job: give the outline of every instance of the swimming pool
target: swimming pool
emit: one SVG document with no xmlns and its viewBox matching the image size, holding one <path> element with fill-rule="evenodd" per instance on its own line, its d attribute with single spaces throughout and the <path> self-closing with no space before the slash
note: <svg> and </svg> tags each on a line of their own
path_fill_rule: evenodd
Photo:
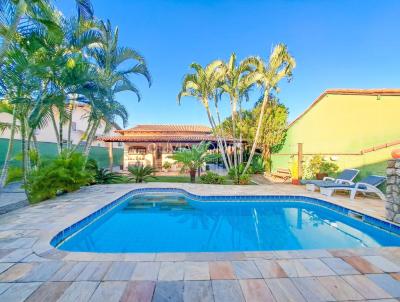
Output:
<svg viewBox="0 0 400 302">
<path fill-rule="evenodd" d="M 126 196 L 58 234 L 50 243 L 62 250 L 69 251 L 114 253 L 142 252 L 213 252 L 308 249 L 331 248 L 350 248 L 392 246 L 400 246 L 400 238 L 398 230 L 389 231 L 359 220 L 361 218 L 346 209 L 317 199 L 302 197 L 269 196 L 247 197 L 213 197 L 202 198 L 177 190 L 169 190 L 169 192 L 140 192 Z"/>
</svg>

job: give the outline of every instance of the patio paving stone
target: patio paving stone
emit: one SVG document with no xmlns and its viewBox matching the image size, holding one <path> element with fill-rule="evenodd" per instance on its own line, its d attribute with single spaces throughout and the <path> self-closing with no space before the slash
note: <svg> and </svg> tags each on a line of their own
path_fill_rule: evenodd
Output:
<svg viewBox="0 0 400 302">
<path fill-rule="evenodd" d="M 159 272 L 160 266 L 160 262 L 138 262 L 135 267 L 131 280 L 135 280 L 150 281 L 157 280 L 157 279 Z"/>
<path fill-rule="evenodd" d="M 390 275 L 386 274 L 370 274 L 366 276 L 380 287 L 383 289 L 393 297 L 398 298 L 400 298 L 400 281 L 397 280 L 391 277 Z"/>
<path fill-rule="evenodd" d="M 336 274 L 341 275 L 346 275 L 361 274 L 355 268 L 340 258 L 322 258 L 321 261 L 322 261 L 330 267 Z"/>
<path fill-rule="evenodd" d="M 302 278 L 295 278 L 291 279 L 296 287 L 307 301 L 335 301 L 335 299 L 329 292 L 326 288 L 322 286 L 322 285 L 316 277 L 306 277 Z"/>
<path fill-rule="evenodd" d="M 23 278 L 26 275 L 33 269 L 36 264 L 34 263 L 18 263 L 13 266 L 1 274 L 0 275 L 0 282 L 13 282 Z"/>
<path fill-rule="evenodd" d="M 214 301 L 212 288 L 211 285 L 211 281 L 185 281 L 184 284 L 183 299 L 184 301 L 193 302 L 212 302 Z"/>
<path fill-rule="evenodd" d="M 270 290 L 263 279 L 250 279 L 246 280 L 240 280 L 239 282 L 244 296 L 246 301 L 259 302 L 273 302 L 275 301 Z"/>
<path fill-rule="evenodd" d="M 258 269 L 261 273 L 263 277 L 263 278 L 267 279 L 268 278 L 282 278 L 287 277 L 287 275 L 280 265 L 277 262 L 273 260 L 256 260 L 255 263 Z"/>
<path fill-rule="evenodd" d="M 184 280 L 210 280 L 210 278 L 208 262 L 185 262 L 185 266 L 184 271 L 185 269 L 184 276 Z"/>
<path fill-rule="evenodd" d="M 156 286 L 154 291 L 153 302 L 165 302 L 169 301 L 174 302 L 181 302 L 185 301 L 183 300 L 184 282 L 182 281 L 163 281 L 161 282 L 157 282 Z"/>
<path fill-rule="evenodd" d="M 229 280 L 236 279 L 236 278 L 232 264 L 228 261 L 215 261 L 213 262 L 209 262 L 210 279 L 214 280 Z"/>
<path fill-rule="evenodd" d="M 274 297 L 277 302 L 304 302 L 306 301 L 300 292 L 289 278 L 280 278 L 278 279 L 267 279 L 265 280 Z"/>
<path fill-rule="evenodd" d="M 42 283 L 40 282 L 34 282 L 30 283 L 10 283 L 10 287 L 0 295 L 0 301 L 11 302 L 22 302 L 26 300 Z"/>
<path fill-rule="evenodd" d="M 357 256 L 352 256 L 354 257 L 343 257 L 343 260 L 350 264 L 352 266 L 357 270 L 364 274 L 373 273 L 382 273 L 382 270 L 381 270 L 377 267 L 369 262 L 365 259 Z"/>
<path fill-rule="evenodd" d="M 41 285 L 38 289 L 33 292 L 26 301 L 29 302 L 36 302 L 53 301 L 57 301 L 71 284 L 71 282 L 46 282 Z"/>
<path fill-rule="evenodd" d="M 89 262 L 79 275 L 77 276 L 76 281 L 99 281 L 103 280 L 104 277 L 111 265 L 111 262 Z"/>
<path fill-rule="evenodd" d="M 340 277 L 332 276 L 328 276 L 326 277 L 317 277 L 318 279 L 321 283 L 329 292 L 334 298 L 340 301 L 361 300 L 365 299 L 353 288 L 343 279 Z"/>
<path fill-rule="evenodd" d="M 65 291 L 62 295 L 57 302 L 87 302 L 93 294 L 99 284 L 99 282 L 87 281 L 82 281 L 78 282 L 73 282 Z"/>
<path fill-rule="evenodd" d="M 63 266 L 63 262 L 43 262 L 34 266 L 33 269 L 28 272 L 25 276 L 20 279 L 20 281 L 24 282 L 43 281 L 47 281 Z"/>
<path fill-rule="evenodd" d="M 311 277 L 312 275 L 304 266 L 298 259 L 289 259 L 285 260 L 277 260 L 277 262 L 282 268 L 284 270 L 288 277 Z"/>
<path fill-rule="evenodd" d="M 86 262 L 67 262 L 49 279 L 52 281 L 73 281 L 77 279 L 77 278 L 82 272 L 86 267 L 89 264 Z"/>
<path fill-rule="evenodd" d="M 214 296 L 214 301 L 217 302 L 243 302 L 245 301 L 239 282 L 236 280 L 212 280 L 212 285 Z"/>
<path fill-rule="evenodd" d="M 391 273 L 391 272 L 395 273 L 396 272 L 400 272 L 400 266 L 399 266 L 385 258 L 381 256 L 363 256 L 363 258 L 377 267 L 382 270 L 382 271 Z"/>
<path fill-rule="evenodd" d="M 238 279 L 253 279 L 262 278 L 262 276 L 260 272 L 257 268 L 257 267 L 253 261 L 232 261 L 232 264 L 234 268 L 235 272 L 236 275 Z"/>
<path fill-rule="evenodd" d="M 377 299 L 392 298 L 392 296 L 386 292 L 365 276 L 363 275 L 350 275 L 348 276 L 343 276 L 342 278 L 348 283 L 364 297 L 364 298 L 369 299 Z"/>
<path fill-rule="evenodd" d="M 100 282 L 100 283 L 91 297 L 92 298 L 88 301 L 97 302 L 119 302 L 122 296 L 127 285 L 127 282 L 121 281 L 103 281 L 105 282 Z"/>
<path fill-rule="evenodd" d="M 108 271 L 103 278 L 104 281 L 118 281 L 131 280 L 136 263 L 132 262 L 113 262 L 110 267 Z"/>
<path fill-rule="evenodd" d="M 161 264 L 158 276 L 158 280 L 163 281 L 179 281 L 183 280 L 184 276 L 184 262 L 161 262 Z"/>
<path fill-rule="evenodd" d="M 299 260 L 304 267 L 310 272 L 312 276 L 325 276 L 336 275 L 328 266 L 319 259 L 302 259 L 300 260 Z"/>
<path fill-rule="evenodd" d="M 128 283 L 122 296 L 120 302 L 133 302 L 131 301 L 140 302 L 151 302 L 152 300 L 153 295 L 155 286 L 155 282 L 153 281 L 132 281 Z"/>
</svg>

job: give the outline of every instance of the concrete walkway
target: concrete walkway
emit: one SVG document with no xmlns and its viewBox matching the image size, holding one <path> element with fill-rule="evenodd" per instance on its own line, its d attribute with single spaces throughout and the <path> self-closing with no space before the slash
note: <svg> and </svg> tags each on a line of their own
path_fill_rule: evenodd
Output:
<svg viewBox="0 0 400 302">
<path fill-rule="evenodd" d="M 21 187 L 21 183 L 19 182 L 15 182 L 8 185 L 0 191 L 0 215 L 18 209 L 27 205 L 28 205 L 28 203 L 25 192 L 24 191 Z"/>
<path fill-rule="evenodd" d="M 322 197 L 318 194 L 306 192 L 303 188 L 289 185 L 233 186 L 152 183 L 143 185 L 137 184 L 92 186 L 34 206 L 29 206 L 0 216 L 0 301 L 191 301 L 278 301 L 396 301 L 400 296 L 400 248 L 354 249 L 213 253 L 137 253 L 115 254 L 66 252 L 55 249 L 49 245 L 49 240 L 59 231 L 91 213 L 133 189 L 141 187 L 179 187 L 196 194 L 212 195 L 217 194 L 269 194 L 286 195 L 299 194 Z M 350 203 L 344 197 L 332 198 L 331 202 L 354 204 L 359 208 L 368 208 L 362 198 Z M 367 213 L 381 216 L 383 205 L 378 200 L 368 200 L 376 206 Z"/>
</svg>

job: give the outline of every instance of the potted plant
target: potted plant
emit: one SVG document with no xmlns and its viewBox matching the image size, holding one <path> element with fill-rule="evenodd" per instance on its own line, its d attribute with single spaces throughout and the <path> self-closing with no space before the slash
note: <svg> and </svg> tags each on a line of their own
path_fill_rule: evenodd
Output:
<svg viewBox="0 0 400 302">
<path fill-rule="evenodd" d="M 336 173 L 339 167 L 335 163 L 324 161 L 323 161 L 320 166 L 319 171 L 320 172 L 316 173 L 316 178 L 319 180 L 321 180 L 328 176 L 333 174 Z"/>
</svg>

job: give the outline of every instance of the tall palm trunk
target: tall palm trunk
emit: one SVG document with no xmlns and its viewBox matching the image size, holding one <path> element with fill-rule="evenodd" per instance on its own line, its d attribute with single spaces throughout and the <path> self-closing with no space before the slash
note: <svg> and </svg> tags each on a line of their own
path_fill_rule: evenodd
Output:
<svg viewBox="0 0 400 302">
<path fill-rule="evenodd" d="M 26 122 L 23 117 L 20 121 L 21 123 L 21 139 L 22 159 L 23 179 L 24 188 L 26 195 L 29 201 L 29 193 L 27 187 L 28 182 L 29 164 L 30 159 L 29 158 L 29 151 L 27 143 L 26 126 Z"/>
<path fill-rule="evenodd" d="M 60 138 L 57 126 L 56 120 L 54 114 L 53 108 L 52 107 L 50 114 L 51 119 L 55 134 L 57 142 L 57 146 L 58 154 L 61 154 L 60 143 Z"/>
<path fill-rule="evenodd" d="M 209 121 L 214 133 L 216 133 L 217 137 L 217 143 L 220 150 L 225 167 L 229 170 L 230 166 L 228 163 L 226 156 L 225 150 L 223 146 L 222 141 L 219 135 L 217 130 L 216 132 L 216 126 L 211 114 L 210 110 L 208 106 L 205 106 L 207 114 Z M 207 102 L 203 102 L 204 104 Z"/>
<path fill-rule="evenodd" d="M 263 118 L 267 104 L 269 101 L 269 89 L 266 89 L 264 93 L 263 103 L 262 104 L 256 132 L 254 139 L 254 140 L 250 153 L 249 158 L 243 171 L 242 175 L 244 175 L 247 171 L 250 166 L 251 163 L 256 150 L 257 144 L 261 131 L 262 126 Z"/>
<path fill-rule="evenodd" d="M 100 124 L 100 120 L 96 121 L 95 121 L 90 133 L 89 134 L 86 146 L 85 147 L 85 148 L 84 154 L 87 158 L 90 152 L 91 147 L 99 125 Z"/>
<path fill-rule="evenodd" d="M 71 148 L 70 153 L 72 153 L 76 151 L 76 150 L 79 146 L 85 137 L 86 137 L 87 140 L 89 134 L 91 131 L 92 126 L 92 122 L 89 120 L 88 124 L 84 133 L 80 138 L 76 145 L 72 147 Z"/>
<path fill-rule="evenodd" d="M 13 118 L 11 128 L 10 138 L 9 140 L 7 152 L 2 170 L 2 172 L 0 178 L 0 189 L 4 188 L 7 179 L 8 173 L 9 164 L 13 150 L 14 146 L 14 138 L 16 130 L 16 110 L 14 106 L 13 114 Z"/>
<path fill-rule="evenodd" d="M 221 147 L 225 149 L 220 152 L 224 151 L 225 153 L 224 153 L 227 158 L 227 163 L 229 164 L 229 168 L 227 165 L 226 168 L 228 169 L 232 167 L 232 163 L 230 157 L 226 154 L 226 151 L 228 148 L 227 144 L 226 139 L 223 134 L 223 129 L 222 131 L 221 127 L 218 127 L 217 126 L 215 122 L 213 116 L 212 118 L 211 114 L 210 112 L 210 116 L 214 124 L 213 130 L 214 129 L 220 129 L 221 134 L 220 132 L 219 136 L 221 140 Z M 221 125 L 222 124 L 218 106 L 216 101 L 215 103 L 215 107 L 218 123 L 219 126 Z M 218 140 L 218 135 L 217 137 L 217 142 Z M 210 122 L 211 124 L 211 121 Z"/>
</svg>

